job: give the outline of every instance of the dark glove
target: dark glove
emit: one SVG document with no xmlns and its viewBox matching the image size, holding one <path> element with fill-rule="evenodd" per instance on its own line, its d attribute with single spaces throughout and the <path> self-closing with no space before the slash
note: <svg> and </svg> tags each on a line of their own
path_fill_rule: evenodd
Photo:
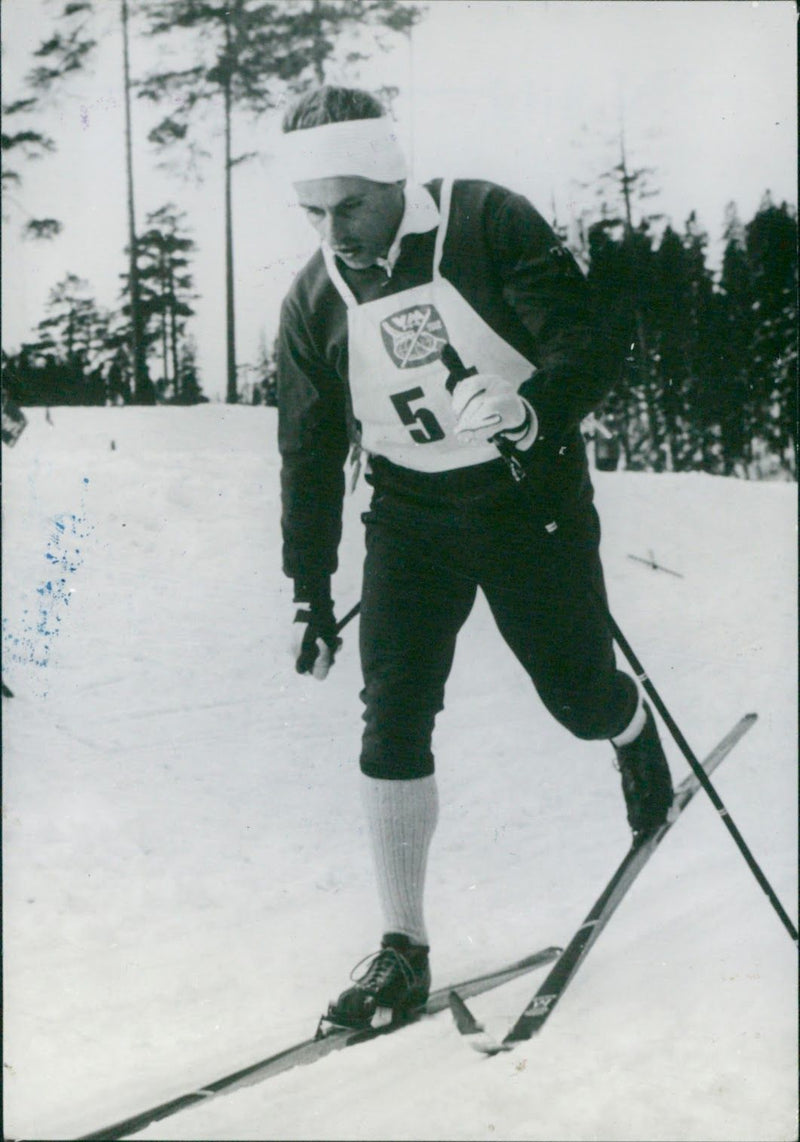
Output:
<svg viewBox="0 0 800 1142">
<path fill-rule="evenodd" d="M 342 643 L 337 633 L 333 605 L 330 593 L 330 581 L 315 584 L 295 583 L 294 602 L 302 604 L 295 614 L 295 623 L 305 625 L 296 659 L 296 671 L 302 674 L 310 673 L 319 680 L 324 680 L 335 660 L 335 655 Z"/>
</svg>

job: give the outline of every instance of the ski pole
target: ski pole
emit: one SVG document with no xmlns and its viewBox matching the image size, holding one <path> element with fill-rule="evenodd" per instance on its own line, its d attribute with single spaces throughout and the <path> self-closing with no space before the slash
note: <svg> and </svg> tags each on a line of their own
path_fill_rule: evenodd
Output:
<svg viewBox="0 0 800 1142">
<path fill-rule="evenodd" d="M 758 883 L 766 895 L 793 941 L 798 942 L 798 932 L 709 778 L 614 618 L 605 599 L 593 586 L 588 585 L 588 590 L 597 602 L 603 616 L 624 656 L 659 713 L 672 736 L 729 832 Z M 478 373 L 476 368 L 467 369 L 451 345 L 445 344 L 440 358 L 450 374 L 445 384 L 451 395 L 457 384 L 466 377 Z M 497 438 L 493 442 L 501 455 L 507 462 L 517 485 L 524 484 L 525 474 L 511 442 Z M 559 528 L 554 518 L 544 524 L 545 530 L 553 536 Z"/>
<path fill-rule="evenodd" d="M 798 932 L 744 839 L 707 774 L 698 760 L 607 606 L 597 593 L 593 592 L 602 603 L 605 617 L 616 641 L 663 720 L 727 828 L 760 886 L 767 896 L 792 939 L 797 942 Z"/>
<path fill-rule="evenodd" d="M 349 610 L 345 616 L 336 623 L 335 630 L 337 634 L 360 612 L 361 606 L 360 600 Z"/>
</svg>

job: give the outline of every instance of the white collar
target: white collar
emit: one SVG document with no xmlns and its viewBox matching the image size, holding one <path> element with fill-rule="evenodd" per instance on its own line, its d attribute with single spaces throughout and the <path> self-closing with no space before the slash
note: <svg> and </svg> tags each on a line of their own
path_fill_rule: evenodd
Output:
<svg viewBox="0 0 800 1142">
<path fill-rule="evenodd" d="M 404 197 L 405 203 L 403 216 L 394 239 L 385 258 L 376 258 L 376 264 L 385 270 L 387 277 L 391 276 L 399 254 L 402 238 L 407 234 L 428 232 L 438 226 L 440 219 L 439 209 L 429 191 L 420 184 L 409 184 L 404 189 Z"/>
</svg>

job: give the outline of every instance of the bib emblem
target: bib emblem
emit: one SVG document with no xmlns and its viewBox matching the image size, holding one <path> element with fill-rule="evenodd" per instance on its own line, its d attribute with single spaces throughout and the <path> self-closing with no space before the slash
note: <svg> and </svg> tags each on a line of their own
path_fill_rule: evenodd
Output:
<svg viewBox="0 0 800 1142">
<path fill-rule="evenodd" d="M 400 311 L 381 321 L 380 325 L 383 342 L 392 361 L 400 369 L 419 367 L 437 359 L 448 339 L 447 329 L 434 305 L 416 305 Z"/>
</svg>

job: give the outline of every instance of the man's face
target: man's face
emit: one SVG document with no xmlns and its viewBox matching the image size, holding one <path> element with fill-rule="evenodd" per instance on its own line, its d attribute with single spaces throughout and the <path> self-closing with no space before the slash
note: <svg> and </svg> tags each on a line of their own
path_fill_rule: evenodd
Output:
<svg viewBox="0 0 800 1142">
<path fill-rule="evenodd" d="M 363 269 L 375 264 L 376 258 L 386 255 L 399 225 L 404 209 L 403 184 L 374 182 L 360 177 L 348 176 L 297 182 L 295 186 L 300 204 L 320 237 L 350 269 Z"/>
</svg>

